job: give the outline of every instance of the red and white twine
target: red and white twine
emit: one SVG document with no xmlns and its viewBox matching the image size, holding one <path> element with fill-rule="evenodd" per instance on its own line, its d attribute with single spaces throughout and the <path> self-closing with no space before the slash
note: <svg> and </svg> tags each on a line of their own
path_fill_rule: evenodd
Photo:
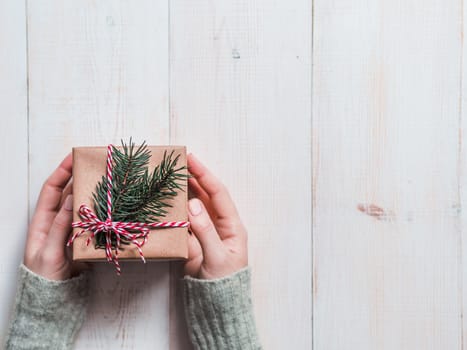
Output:
<svg viewBox="0 0 467 350">
<path fill-rule="evenodd" d="M 91 234 L 86 241 L 87 246 L 96 235 L 101 232 L 105 232 L 106 244 L 105 249 L 107 261 L 111 262 L 115 265 L 118 276 L 121 274 L 121 268 L 118 259 L 118 252 L 121 246 L 121 237 L 125 238 L 136 246 L 144 263 L 146 262 L 143 252 L 141 248 L 147 242 L 150 229 L 155 228 L 166 228 L 185 227 L 189 226 L 189 222 L 185 221 L 155 222 L 151 223 L 133 222 L 126 222 L 112 221 L 112 183 L 113 177 L 112 175 L 113 161 L 112 155 L 114 146 L 110 144 L 107 148 L 107 167 L 106 174 L 108 187 L 107 192 L 107 219 L 104 221 L 99 220 L 96 214 L 86 205 L 82 204 L 79 209 L 79 214 L 83 221 L 72 222 L 72 227 L 78 227 L 83 229 L 75 233 L 68 241 L 67 246 L 71 245 L 75 239 L 84 233 L 90 230 Z M 116 237 L 116 243 L 115 254 L 112 249 L 111 238 L 112 231 Z M 142 241 L 137 240 L 142 238 Z"/>
</svg>

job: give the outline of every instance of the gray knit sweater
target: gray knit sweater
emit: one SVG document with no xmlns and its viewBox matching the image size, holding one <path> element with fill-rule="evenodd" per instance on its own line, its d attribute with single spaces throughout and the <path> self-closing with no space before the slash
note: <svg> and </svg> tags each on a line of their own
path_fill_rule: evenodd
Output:
<svg viewBox="0 0 467 350">
<path fill-rule="evenodd" d="M 71 349 L 73 341 L 83 322 L 88 298 L 88 278 L 86 274 L 64 281 L 51 281 L 43 278 L 21 265 L 19 271 L 19 280 L 14 313 L 6 341 L 6 350 L 39 349 Z M 245 268 L 229 276 L 214 280 L 200 280 L 186 276 L 182 281 L 184 288 L 183 298 L 190 339 L 195 349 L 231 350 L 240 349 L 244 350 L 261 349 L 255 326 L 250 293 L 250 268 Z"/>
</svg>

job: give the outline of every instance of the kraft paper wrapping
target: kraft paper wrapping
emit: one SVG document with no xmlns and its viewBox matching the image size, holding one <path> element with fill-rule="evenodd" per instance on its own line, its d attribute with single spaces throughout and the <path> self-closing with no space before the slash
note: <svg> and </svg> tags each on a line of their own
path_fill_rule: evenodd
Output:
<svg viewBox="0 0 467 350">
<path fill-rule="evenodd" d="M 92 194 L 95 190 L 97 184 L 106 173 L 107 147 L 74 147 L 73 152 L 73 221 L 81 221 L 78 212 L 80 205 L 85 204 L 94 211 Z M 188 255 L 188 228 L 183 228 L 152 229 L 148 236 L 148 240 L 142 248 L 146 260 L 186 259 Z M 87 247 L 85 242 L 91 233 L 87 232 L 73 241 L 73 260 L 82 261 L 106 261 L 105 249 L 95 249 L 94 240 Z M 185 184 L 174 199 L 168 201 L 173 208 L 167 208 L 168 214 L 164 217 L 160 217 L 157 221 L 187 221 L 187 185 L 185 179 Z M 173 158 L 180 154 L 177 167 L 186 165 L 186 148 L 182 146 L 147 146 L 151 154 L 149 162 L 149 170 L 152 171 L 156 165 L 161 163 L 165 149 L 169 153 L 174 150 Z M 122 244 L 123 250 L 119 250 L 119 260 L 140 260 L 139 252 L 133 244 Z M 82 229 L 73 228 L 73 234 Z"/>
</svg>

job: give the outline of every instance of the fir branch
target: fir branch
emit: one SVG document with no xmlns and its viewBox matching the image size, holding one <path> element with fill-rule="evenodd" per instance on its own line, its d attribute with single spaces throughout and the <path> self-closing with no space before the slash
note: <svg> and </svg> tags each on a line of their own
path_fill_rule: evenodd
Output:
<svg viewBox="0 0 467 350">
<path fill-rule="evenodd" d="M 124 222 L 153 222 L 167 214 L 167 208 L 173 207 L 169 202 L 177 195 L 177 191 L 183 190 L 184 181 L 189 177 L 186 172 L 186 166 L 177 167 L 180 155 L 174 156 L 174 150 L 169 154 L 165 151 L 161 163 L 155 167 L 153 171 L 149 173 L 148 166 L 150 157 L 150 153 L 145 142 L 135 149 L 135 145 L 130 138 L 129 144 L 122 143 L 122 150 L 114 149 L 113 153 L 112 220 Z M 104 175 L 97 185 L 93 196 L 95 212 L 100 220 L 105 221 L 107 217 L 107 191 L 108 185 L 107 180 Z M 105 248 L 105 236 L 102 232 L 96 235 L 96 248 Z M 112 246 L 116 248 L 116 236 L 112 232 Z M 122 238 L 122 243 L 129 244 L 126 240 Z"/>
</svg>

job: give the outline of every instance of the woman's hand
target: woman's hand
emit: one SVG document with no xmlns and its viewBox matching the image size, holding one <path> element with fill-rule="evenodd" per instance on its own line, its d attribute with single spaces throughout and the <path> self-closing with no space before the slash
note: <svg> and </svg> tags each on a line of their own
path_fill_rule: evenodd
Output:
<svg viewBox="0 0 467 350">
<path fill-rule="evenodd" d="M 24 265 L 32 271 L 45 278 L 51 280 L 64 280 L 71 277 L 71 262 L 69 249 L 65 245 L 66 240 L 71 230 L 72 214 L 72 195 L 67 195 L 63 200 L 64 194 L 64 190 L 72 175 L 72 156 L 69 154 L 47 180 L 44 184 L 41 191 L 34 214 L 29 227 L 24 259 Z"/>
<path fill-rule="evenodd" d="M 247 233 L 240 219 L 235 206 L 225 186 L 205 167 L 191 153 L 188 157 L 188 168 L 193 177 L 189 179 L 189 188 L 197 198 L 189 199 L 188 206 L 190 225 L 193 234 L 189 238 L 189 258 L 185 265 L 185 274 L 196 278 L 207 279 L 221 278 L 248 266 L 247 241 Z"/>
</svg>

